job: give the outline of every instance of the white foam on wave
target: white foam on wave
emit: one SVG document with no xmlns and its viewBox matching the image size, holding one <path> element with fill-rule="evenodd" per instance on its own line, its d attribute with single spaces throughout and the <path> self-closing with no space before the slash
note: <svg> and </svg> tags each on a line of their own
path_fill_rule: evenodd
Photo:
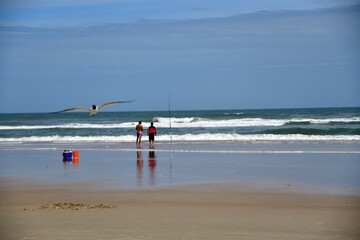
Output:
<svg viewBox="0 0 360 240">
<path fill-rule="evenodd" d="M 118 128 L 135 128 L 136 124 L 131 122 L 125 122 L 127 123 L 113 124 L 98 124 L 78 123 L 74 123 L 58 125 L 39 125 L 29 126 L 25 125 L 19 126 L 0 126 L 0 130 L 26 130 L 47 129 L 62 128 L 67 129 L 65 128 L 72 129 L 82 129 L 91 128 L 95 129 Z"/>
<path fill-rule="evenodd" d="M 320 124 L 337 123 L 347 123 L 356 122 L 360 122 L 360 117 L 353 117 L 351 118 L 337 118 L 319 119 L 309 119 L 305 118 L 303 119 L 299 118 L 291 119 L 288 120 L 287 123 L 294 122 L 309 122 L 313 124 Z"/>
<path fill-rule="evenodd" d="M 245 113 L 241 112 L 236 112 L 238 113 L 224 113 L 224 115 L 242 115 Z"/>
<path fill-rule="evenodd" d="M 169 124 L 169 123 L 171 119 L 171 123 L 192 123 L 200 121 L 211 121 L 210 119 L 195 117 L 188 117 L 180 118 L 170 117 L 172 118 L 164 117 L 155 117 L 154 116 L 153 121 L 158 123 L 159 124 Z"/>
<path fill-rule="evenodd" d="M 194 134 L 172 135 L 172 141 L 204 141 L 208 142 L 221 141 L 360 141 L 360 135 L 310 135 L 294 134 L 290 135 L 270 134 L 257 134 L 251 135 L 229 134 L 223 134 L 219 133 L 217 134 L 203 133 L 205 134 Z M 0 143 L 4 143 L 23 142 L 23 143 L 40 142 L 67 143 L 72 142 L 86 143 L 95 142 L 134 142 L 137 137 L 133 135 L 113 136 L 61 136 L 56 135 L 52 136 L 38 136 L 15 138 L 0 138 Z M 170 135 L 160 135 L 156 137 L 156 141 L 170 141 Z M 144 135 L 143 139 L 148 139 Z"/>
<path fill-rule="evenodd" d="M 209 119 L 193 117 L 179 118 L 156 117 L 153 119 L 155 127 L 164 128 L 168 128 L 171 120 L 171 124 L 172 128 L 200 128 L 198 127 L 207 128 L 234 127 L 240 127 L 273 126 L 280 126 L 291 123 L 309 122 L 313 124 L 344 123 L 360 122 L 360 117 L 346 118 L 339 118 L 317 119 L 304 118 L 282 119 L 247 118 L 243 118 L 218 120 Z M 91 128 L 95 129 L 116 128 L 135 128 L 137 122 L 123 122 L 125 123 L 107 124 L 72 123 L 59 125 L 47 125 L 25 126 L 27 125 L 19 126 L 0 126 L 0 130 L 15 130 L 38 129 L 66 128 L 73 129 L 78 129 Z M 143 126 L 146 127 L 150 125 L 150 122 L 143 122 Z"/>
</svg>

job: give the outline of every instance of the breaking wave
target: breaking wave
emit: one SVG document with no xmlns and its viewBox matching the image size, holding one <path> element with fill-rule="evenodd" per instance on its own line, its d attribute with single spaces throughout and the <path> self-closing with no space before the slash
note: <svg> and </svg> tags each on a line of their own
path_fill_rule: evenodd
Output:
<svg viewBox="0 0 360 240">
<path fill-rule="evenodd" d="M 194 134 L 172 135 L 172 141 L 243 141 L 360 141 L 360 135 L 314 135 L 292 134 L 253 134 L 249 135 L 233 134 L 224 134 L 220 133 L 216 134 L 202 133 L 204 134 Z M 56 135 L 52 136 L 37 136 L 13 138 L 0 138 L 0 143 L 10 143 L 19 142 L 26 143 L 39 142 L 70 143 L 75 142 L 79 143 L 100 142 L 134 142 L 136 137 L 135 135 L 112 136 L 61 136 Z M 165 142 L 170 140 L 170 135 L 160 135 L 156 137 L 156 141 Z"/>
<path fill-rule="evenodd" d="M 160 117 L 155 117 L 153 120 L 156 126 L 160 128 L 168 128 L 171 121 L 172 128 L 196 128 L 200 127 L 207 128 L 232 127 L 248 127 L 275 126 L 273 127 L 288 125 L 308 125 L 313 124 L 317 125 L 330 124 L 350 124 L 348 123 L 360 124 L 360 117 L 344 118 L 312 119 L 310 118 L 276 119 L 252 118 L 222 119 L 217 120 L 215 119 L 210 119 L 195 117 L 174 118 Z M 125 123 L 111 124 L 102 124 L 74 123 L 55 125 L 31 125 L 9 126 L 0 126 L 0 130 L 21 130 L 44 129 L 69 128 L 67 129 L 92 128 L 96 129 L 125 128 L 134 128 L 137 123 L 133 122 L 123 122 Z M 143 122 L 144 127 L 150 125 L 150 122 Z"/>
</svg>

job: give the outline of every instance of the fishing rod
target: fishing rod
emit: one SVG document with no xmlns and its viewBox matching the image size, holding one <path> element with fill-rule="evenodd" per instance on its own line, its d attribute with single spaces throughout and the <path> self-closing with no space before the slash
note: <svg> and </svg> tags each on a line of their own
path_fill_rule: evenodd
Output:
<svg viewBox="0 0 360 240">
<path fill-rule="evenodd" d="M 170 101 L 170 93 L 168 93 L 168 109 L 169 119 L 170 135 L 171 150 L 170 153 L 170 167 L 169 165 L 170 169 L 168 170 L 170 170 L 169 181 L 170 185 L 172 182 L 172 149 L 173 151 L 172 142 L 172 135 L 171 118 Z"/>
<path fill-rule="evenodd" d="M 170 141 L 172 147 L 172 132 L 171 121 L 171 117 L 170 102 L 170 93 L 168 93 L 168 109 L 169 119 L 170 135 Z"/>
</svg>

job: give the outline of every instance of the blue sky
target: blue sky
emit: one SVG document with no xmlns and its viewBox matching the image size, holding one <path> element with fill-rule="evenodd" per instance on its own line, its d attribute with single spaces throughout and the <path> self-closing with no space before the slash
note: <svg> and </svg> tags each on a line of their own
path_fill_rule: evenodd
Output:
<svg viewBox="0 0 360 240">
<path fill-rule="evenodd" d="M 360 1 L 350 0 L 254 0 L 250 1 L 232 0 L 213 1 L 135 0 L 128 1 L 102 0 L 55 1 L 39 0 L 2 0 L 0 4 L 0 112 L 50 112 L 76 106 L 88 106 L 112 100 L 128 100 L 137 99 L 135 103 L 109 106 L 108 111 L 168 110 L 168 92 L 171 97 L 172 108 L 180 110 L 217 109 L 282 108 L 360 106 Z"/>
</svg>

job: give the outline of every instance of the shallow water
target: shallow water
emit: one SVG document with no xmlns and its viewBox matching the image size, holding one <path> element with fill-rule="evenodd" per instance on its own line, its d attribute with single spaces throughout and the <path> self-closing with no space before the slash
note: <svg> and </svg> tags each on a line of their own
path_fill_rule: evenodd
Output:
<svg viewBox="0 0 360 240">
<path fill-rule="evenodd" d="M 323 187 L 337 189 L 360 190 L 360 161 L 359 154 L 349 153 L 227 153 L 201 152 L 175 152 L 146 149 L 137 151 L 132 151 L 79 150 L 79 162 L 63 161 L 61 150 L 36 150 L 0 151 L 0 177 L 12 177 L 52 184 L 56 183 L 65 184 L 93 182 L 100 184 L 101 187 L 115 189 L 142 188 L 189 184 L 248 182 L 254 182 L 263 187 L 294 186 Z"/>
</svg>

